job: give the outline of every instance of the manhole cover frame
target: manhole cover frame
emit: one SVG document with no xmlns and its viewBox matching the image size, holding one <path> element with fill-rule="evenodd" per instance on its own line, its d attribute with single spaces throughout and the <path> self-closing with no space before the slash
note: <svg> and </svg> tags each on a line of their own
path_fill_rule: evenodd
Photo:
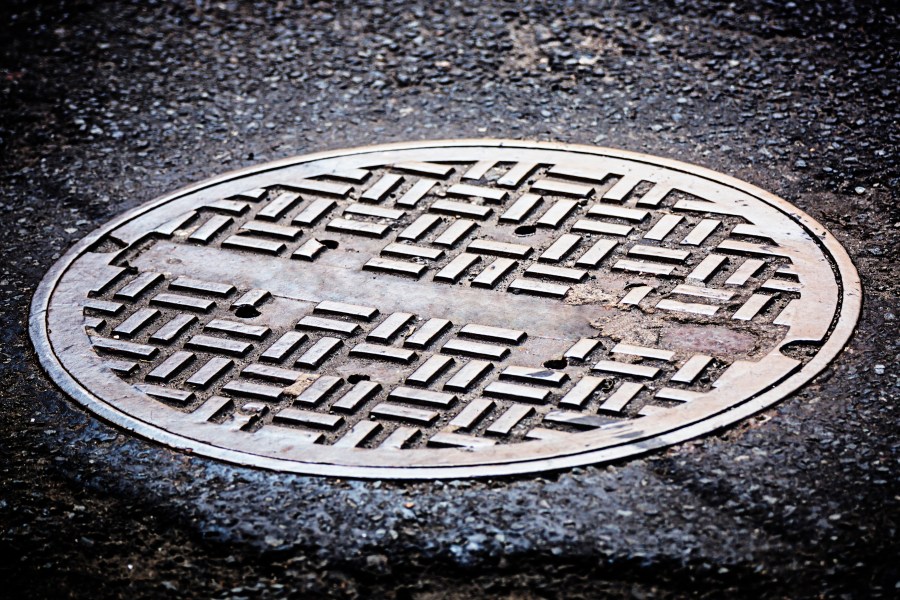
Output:
<svg viewBox="0 0 900 600">
<path fill-rule="evenodd" d="M 29 329 L 40 362 L 51 378 L 64 392 L 95 415 L 136 435 L 176 449 L 232 463 L 281 471 L 325 476 L 394 479 L 423 479 L 487 477 L 541 472 L 602 463 L 642 454 L 692 439 L 735 424 L 783 400 L 825 369 L 847 343 L 855 330 L 862 304 L 862 289 L 858 273 L 846 251 L 834 236 L 811 217 L 792 204 L 756 186 L 705 168 L 665 158 L 609 148 L 557 143 L 482 139 L 459 139 L 398 143 L 346 149 L 303 155 L 231 172 L 186 187 L 134 208 L 111 220 L 76 243 L 55 263 L 42 280 L 32 300 Z M 624 441 L 618 445 L 553 457 L 491 464 L 438 467 L 394 467 L 354 466 L 286 460 L 234 450 L 187 438 L 138 419 L 115 408 L 92 393 L 70 375 L 53 351 L 45 318 L 55 286 L 62 275 L 80 255 L 110 232 L 131 220 L 164 204 L 197 191 L 229 181 L 294 165 L 343 156 L 400 150 L 469 146 L 523 148 L 580 153 L 622 159 L 684 172 L 737 189 L 775 208 L 789 219 L 801 225 L 824 249 L 834 262 L 841 291 L 834 326 L 814 357 L 792 374 L 770 389 L 742 403 L 698 421 L 675 425 L 666 433 Z"/>
</svg>

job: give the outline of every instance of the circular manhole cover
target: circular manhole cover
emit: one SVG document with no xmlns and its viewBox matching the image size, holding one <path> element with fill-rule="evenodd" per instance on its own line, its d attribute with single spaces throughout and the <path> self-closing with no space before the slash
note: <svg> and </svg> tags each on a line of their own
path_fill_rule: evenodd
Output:
<svg viewBox="0 0 900 600">
<path fill-rule="evenodd" d="M 669 160 L 599 148 L 508 141 L 440 141 L 373 147 L 299 157 L 220 177 L 136 208 L 81 241 L 48 273 L 33 302 L 31 333 L 44 365 L 65 391 L 90 410 L 149 439 L 233 462 L 306 473 L 391 478 L 465 477 L 530 472 L 617 459 L 684 440 L 735 422 L 775 402 L 808 381 L 837 354 L 855 325 L 862 297 L 858 277 L 844 250 L 819 224 L 783 200 L 734 178 Z"/>
</svg>

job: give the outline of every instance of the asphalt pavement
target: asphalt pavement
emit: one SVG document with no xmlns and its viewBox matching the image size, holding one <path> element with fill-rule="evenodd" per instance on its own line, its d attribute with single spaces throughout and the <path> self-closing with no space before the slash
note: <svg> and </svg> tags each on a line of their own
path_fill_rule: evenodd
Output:
<svg viewBox="0 0 900 600">
<path fill-rule="evenodd" d="M 889 598 L 900 593 L 898 546 L 898 314 L 900 15 L 892 2 L 567 2 L 536 4 L 485 1 L 448 3 L 132 2 L 10 0 L 0 7 L 0 218 L 2 222 L 0 377 L 0 594 L 11 598 L 128 597 L 589 598 L 751 597 L 758 598 Z M 792 202 L 828 228 L 848 250 L 862 277 L 866 301 L 856 335 L 827 371 L 775 407 L 726 431 L 634 460 L 543 475 L 491 480 L 407 483 L 326 479 L 241 468 L 175 451 L 122 433 L 70 403 L 40 369 L 27 334 L 28 303 L 43 273 L 78 239 L 124 210 L 211 175 L 301 153 L 397 141 L 464 137 L 507 138 L 582 143 L 638 151 L 698 164 L 753 183 Z"/>
</svg>

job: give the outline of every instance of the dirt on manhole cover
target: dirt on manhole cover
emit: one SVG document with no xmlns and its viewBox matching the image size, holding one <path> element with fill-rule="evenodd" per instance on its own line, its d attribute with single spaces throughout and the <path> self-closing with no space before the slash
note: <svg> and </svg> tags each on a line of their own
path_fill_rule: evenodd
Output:
<svg viewBox="0 0 900 600">
<path fill-rule="evenodd" d="M 69 395 L 101 417 L 164 444 L 243 464 L 314 474 L 401 478 L 462 477 L 530 472 L 612 460 L 679 442 L 742 419 L 782 398 L 819 373 L 849 339 L 862 301 L 858 276 L 842 247 L 820 225 L 785 201 L 740 181 L 697 167 L 645 155 L 581 146 L 481 140 L 410 143 L 318 154 L 277 162 L 208 181 L 139 207 L 87 237 L 63 257 L 45 278 L 33 302 L 31 333 L 44 366 Z"/>
</svg>

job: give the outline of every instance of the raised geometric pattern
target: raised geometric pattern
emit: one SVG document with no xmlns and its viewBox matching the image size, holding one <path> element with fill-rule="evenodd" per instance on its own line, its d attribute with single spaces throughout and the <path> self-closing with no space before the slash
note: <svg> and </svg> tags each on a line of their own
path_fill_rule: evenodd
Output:
<svg viewBox="0 0 900 600">
<path fill-rule="evenodd" d="M 471 447 L 564 434 L 637 418 L 689 401 L 710 387 L 728 359 L 596 340 L 579 340 L 564 356 L 582 372 L 574 377 L 559 369 L 518 366 L 508 359 L 509 347 L 519 344 L 529 333 L 406 313 L 380 314 L 378 307 L 322 302 L 307 314 L 296 314 L 295 329 L 276 335 L 266 326 L 218 316 L 232 308 L 226 299 L 239 294 L 231 283 L 164 279 L 163 274 L 146 272 L 127 279 L 107 295 L 129 306 L 104 328 L 113 335 L 93 337 L 95 349 L 116 359 L 117 370 L 150 396 L 224 423 L 234 417 L 247 432 L 272 423 L 309 430 L 316 443 L 372 447 L 385 443 L 398 448 L 428 445 Z M 382 249 L 361 268 L 393 276 L 560 299 L 591 286 L 591 274 L 605 269 L 642 279 L 624 290 L 617 302 L 680 314 L 706 324 L 712 319 L 773 320 L 797 290 L 788 259 L 742 218 L 717 213 L 715 206 L 679 191 L 611 173 L 581 172 L 554 165 L 485 163 L 449 165 L 407 164 L 256 189 L 209 203 L 161 229 L 172 240 L 314 262 L 329 250 L 328 233 L 376 238 Z M 368 379 L 353 382 L 323 374 L 329 365 L 354 358 L 396 364 L 406 375 L 395 385 Z M 539 227 L 553 233 L 536 246 L 528 240 Z M 488 231 L 516 236 L 515 243 L 481 236 Z M 396 225 L 414 208 L 420 215 L 401 228 Z M 391 437 L 402 428 L 405 438 Z"/>
<path fill-rule="evenodd" d="M 79 292 L 74 294 L 93 353 L 126 387 L 112 386 L 120 397 L 142 398 L 205 443 L 249 452 L 256 438 L 266 457 L 301 456 L 305 446 L 313 463 L 328 463 L 314 448 L 334 448 L 347 464 L 367 464 L 350 450 L 380 450 L 372 456 L 409 455 L 415 465 L 444 465 L 434 452 L 449 452 L 447 466 L 467 465 L 475 456 L 504 457 L 496 448 L 515 445 L 530 461 L 563 454 L 567 444 L 599 451 L 664 433 L 678 427 L 718 415 L 802 370 L 817 354 L 796 344 L 826 344 L 842 304 L 851 307 L 832 264 L 807 227 L 738 184 L 650 160 L 525 146 L 514 148 L 438 149 L 389 151 L 318 159 L 213 183 L 167 203 L 85 250 Z M 377 466 L 396 467 L 391 458 L 377 458 Z"/>
</svg>

